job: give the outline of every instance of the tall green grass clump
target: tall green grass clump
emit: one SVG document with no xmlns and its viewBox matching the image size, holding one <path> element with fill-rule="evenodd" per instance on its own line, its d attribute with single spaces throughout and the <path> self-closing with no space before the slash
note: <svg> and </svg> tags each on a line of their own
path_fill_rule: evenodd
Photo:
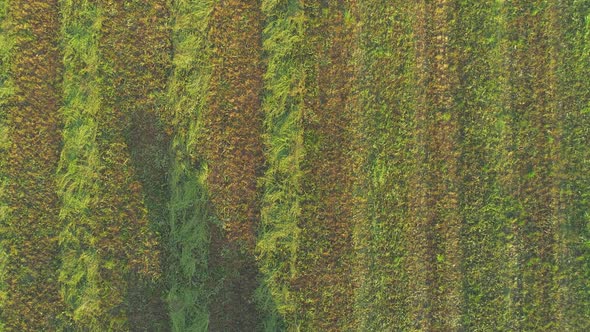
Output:
<svg viewBox="0 0 590 332">
<path fill-rule="evenodd" d="M 263 310 L 270 312 L 277 310 L 280 315 L 284 317 L 288 325 L 294 328 L 296 324 L 296 304 L 293 297 L 291 282 L 297 272 L 295 266 L 298 247 L 299 228 L 298 223 L 301 213 L 301 181 L 303 174 L 300 168 L 300 162 L 304 157 L 302 125 L 301 121 L 305 86 L 305 60 L 302 55 L 305 17 L 301 2 L 297 0 L 282 1 L 266 0 L 262 2 L 262 10 L 266 18 L 266 24 L 263 34 L 263 48 L 268 60 L 264 80 L 265 93 L 262 106 L 265 113 L 264 127 L 267 167 L 263 180 L 264 192 L 262 200 L 261 223 L 257 245 L 257 253 L 260 267 L 264 280 L 259 290 L 259 294 L 268 294 L 269 298 L 260 297 Z M 266 330 L 272 329 L 273 324 L 267 322 Z"/>
<path fill-rule="evenodd" d="M 212 291 L 209 287 L 209 272 L 208 268 L 210 239 L 209 226 L 212 216 L 208 207 L 208 197 L 205 183 L 207 176 L 207 163 L 197 152 L 197 147 L 203 139 L 200 115 L 207 106 L 207 96 L 211 70 L 210 59 L 211 53 L 206 34 L 214 0 L 194 0 L 190 1 L 173 1 L 171 6 L 173 55 L 173 71 L 168 86 L 168 94 L 174 130 L 171 148 L 170 194 L 167 247 L 168 252 L 167 281 L 169 289 L 167 299 L 173 331 L 208 331 L 209 315 L 208 305 Z"/>
</svg>

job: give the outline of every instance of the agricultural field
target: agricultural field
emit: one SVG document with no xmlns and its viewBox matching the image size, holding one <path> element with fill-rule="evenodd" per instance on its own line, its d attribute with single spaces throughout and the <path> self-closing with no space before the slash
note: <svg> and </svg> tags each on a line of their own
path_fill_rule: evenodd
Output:
<svg viewBox="0 0 590 332">
<path fill-rule="evenodd" d="M 456 331 L 590 331 L 590 0 L 320 0 L 0 0 L 0 331 L 171 331 L 175 332 Z"/>
</svg>

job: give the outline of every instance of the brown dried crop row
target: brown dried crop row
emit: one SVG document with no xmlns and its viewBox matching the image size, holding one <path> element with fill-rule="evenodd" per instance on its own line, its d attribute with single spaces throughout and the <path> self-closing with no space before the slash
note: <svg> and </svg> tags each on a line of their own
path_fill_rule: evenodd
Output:
<svg viewBox="0 0 590 332">
<path fill-rule="evenodd" d="M 206 154 L 211 166 L 209 180 L 213 203 L 219 216 L 222 220 L 230 242 L 241 242 L 249 250 L 253 248 L 255 225 L 259 217 L 258 194 L 256 180 L 262 169 L 262 148 L 260 135 L 263 115 L 260 108 L 262 80 L 261 43 L 261 18 L 258 1 L 228 1 L 217 4 L 214 10 L 210 33 L 210 39 L 216 55 L 213 71 L 209 109 L 206 114 L 205 123 L 207 134 Z"/>
<path fill-rule="evenodd" d="M 60 135 L 59 100 L 59 85 L 61 69 L 60 56 L 57 46 L 59 27 L 59 16 L 56 0 L 26 1 L 11 1 L 8 15 L 12 22 L 10 33 L 14 35 L 15 45 L 12 54 L 11 78 L 16 88 L 16 94 L 8 101 L 6 110 L 9 144 L 5 167 L 2 171 L 9 176 L 5 203 L 9 209 L 6 222 L 3 226 L 2 245 L 8 254 L 4 272 L 7 296 L 0 314 L 7 331 L 29 331 L 52 330 L 57 328 L 57 319 L 65 307 L 58 293 L 57 272 L 59 268 L 57 234 L 59 230 L 58 211 L 58 200 L 55 191 L 55 173 L 59 156 Z"/>
<path fill-rule="evenodd" d="M 213 52 L 213 64 L 207 110 L 203 112 L 204 144 L 198 148 L 209 166 L 206 184 L 213 211 L 222 226 L 213 225 L 212 230 L 210 265 L 212 270 L 222 271 L 224 283 L 220 286 L 220 293 L 214 297 L 210 307 L 210 330 L 254 330 L 258 319 L 253 299 L 258 274 L 254 256 L 256 228 L 260 218 L 260 192 L 257 179 L 262 176 L 264 163 L 262 133 L 263 115 L 261 104 L 263 65 L 261 57 L 262 20 L 259 1 L 248 1 L 230 0 L 216 2 L 212 13 L 208 35 Z"/>
<path fill-rule="evenodd" d="M 308 68 L 305 102 L 303 114 L 304 141 L 306 154 L 301 166 L 305 177 L 302 181 L 304 199 L 302 203 L 300 248 L 304 248 L 298 256 L 297 267 L 298 275 L 293 287 L 299 292 L 298 301 L 303 318 L 301 328 L 305 329 L 329 331 L 347 330 L 351 328 L 353 298 L 352 261 L 353 247 L 352 240 L 354 199 L 352 195 L 353 176 L 352 139 L 351 125 L 354 121 L 351 95 L 354 81 L 353 53 L 356 46 L 354 25 L 346 21 L 345 15 L 353 16 L 354 2 L 336 0 L 320 4 L 305 4 L 305 11 L 310 21 L 306 36 L 308 42 L 306 50 L 316 63 L 315 68 Z"/>
<path fill-rule="evenodd" d="M 171 47 L 170 32 L 167 26 L 169 15 L 166 0 L 113 2 L 108 5 L 117 10 L 116 18 L 103 24 L 112 29 L 111 52 L 104 53 L 112 64 L 115 89 L 114 107 L 122 113 L 126 120 L 124 133 L 131 158 L 130 162 L 142 187 L 149 226 L 152 231 L 162 232 L 168 216 L 167 210 L 168 192 L 166 177 L 168 169 L 168 151 L 171 129 L 171 115 L 164 112 L 164 104 L 162 96 L 166 88 L 167 76 L 171 63 Z M 167 320 L 166 307 L 162 300 L 161 286 L 136 280 L 131 282 L 130 297 L 130 323 L 140 329 L 147 329 L 164 324 Z M 159 252 L 164 249 L 158 244 Z M 141 298 L 147 296 L 147 300 Z"/>
<path fill-rule="evenodd" d="M 164 27 L 167 19 L 167 11 L 163 0 L 147 3 L 138 1 L 132 2 L 110 1 L 97 1 L 105 16 L 102 26 L 99 47 L 103 62 L 105 110 L 98 115 L 101 128 L 98 142 L 108 174 L 103 183 L 108 187 L 103 197 L 108 213 L 118 213 L 122 219 L 114 218 L 125 223 L 111 225 L 122 230 L 109 232 L 102 245 L 112 248 L 121 259 L 127 259 L 133 273 L 126 275 L 121 271 L 114 271 L 111 276 L 113 281 L 121 284 L 116 288 L 123 293 L 118 295 L 127 307 L 127 319 L 130 325 L 140 329 L 153 327 L 167 322 L 167 313 L 159 292 L 151 279 L 144 276 L 160 277 L 160 247 L 154 231 L 159 231 L 157 223 L 166 217 L 165 208 L 166 200 L 165 173 L 168 139 L 160 119 L 159 93 L 163 92 L 170 60 L 170 49 L 169 34 Z M 124 184 L 118 188 L 110 187 L 120 183 Z"/>
</svg>

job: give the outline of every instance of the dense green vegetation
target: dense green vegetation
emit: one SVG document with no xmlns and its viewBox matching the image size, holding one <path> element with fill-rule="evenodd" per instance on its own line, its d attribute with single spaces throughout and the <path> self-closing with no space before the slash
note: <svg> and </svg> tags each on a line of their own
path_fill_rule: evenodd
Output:
<svg viewBox="0 0 590 332">
<path fill-rule="evenodd" d="M 590 329 L 590 13 L 590 0 L 438 0 L 434 1 L 166 0 L 0 0 L 0 331 L 507 331 L 584 331 Z"/>
</svg>

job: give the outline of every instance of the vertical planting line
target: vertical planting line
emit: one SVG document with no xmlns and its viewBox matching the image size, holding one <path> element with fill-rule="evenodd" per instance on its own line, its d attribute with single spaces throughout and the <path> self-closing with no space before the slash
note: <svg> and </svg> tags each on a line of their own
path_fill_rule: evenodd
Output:
<svg viewBox="0 0 590 332">
<path fill-rule="evenodd" d="M 553 8 L 547 1 L 528 2 L 516 1 L 508 5 L 509 15 L 509 38 L 512 48 L 510 74 L 511 110 L 516 142 L 516 156 L 518 160 L 515 171 L 519 175 L 518 187 L 512 189 L 518 199 L 521 210 L 514 228 L 521 245 L 519 252 L 519 274 L 521 282 L 517 290 L 519 304 L 522 309 L 522 329 L 554 329 L 556 313 L 556 292 L 550 280 L 554 280 L 555 268 L 555 239 L 558 198 L 558 182 L 554 175 L 560 166 L 556 165 L 560 126 L 554 101 L 556 81 L 555 77 L 554 52 L 551 48 L 552 39 L 547 30 Z"/>
<path fill-rule="evenodd" d="M 588 148 L 590 140 L 590 85 L 587 80 L 590 75 L 590 1 L 562 1 L 558 20 L 563 26 L 563 34 L 561 38 L 561 52 L 558 75 L 559 83 L 557 93 L 560 97 L 561 109 L 564 119 L 562 154 L 565 161 L 565 172 L 567 176 L 562 189 L 565 206 L 564 214 L 566 218 L 560 230 L 559 238 L 560 246 L 557 257 L 560 271 L 559 276 L 559 305 L 560 310 L 558 330 L 571 331 L 581 331 L 590 329 L 590 268 L 590 196 L 588 192 L 590 185 L 590 168 L 588 162 L 590 155 Z"/>
<path fill-rule="evenodd" d="M 411 275 L 416 275 L 410 286 L 414 294 L 413 316 L 417 329 L 453 330 L 459 328 L 461 311 L 460 280 L 460 263 L 461 257 L 459 244 L 460 222 L 458 211 L 458 148 L 456 144 L 458 133 L 458 121 L 455 101 L 453 97 L 457 79 L 455 72 L 456 62 L 450 39 L 450 32 L 454 22 L 451 3 L 445 0 L 433 2 L 418 2 L 416 9 L 418 15 L 415 23 L 417 52 L 416 68 L 418 80 L 417 89 L 416 133 L 417 169 L 418 175 L 415 182 L 416 193 L 412 193 L 410 208 L 415 219 L 410 232 L 415 234 L 409 249 L 413 251 L 408 267 Z"/>
<path fill-rule="evenodd" d="M 108 53 L 116 49 L 109 38 L 112 38 L 113 12 L 118 8 L 91 1 L 81 0 L 69 1 L 61 1 L 64 57 L 64 99 L 62 111 L 65 121 L 63 135 L 64 141 L 59 170 L 59 193 L 62 203 L 60 214 L 64 227 L 60 235 L 62 264 L 60 275 L 63 296 L 69 305 L 68 315 L 73 321 L 73 329 L 97 331 L 130 329 L 127 293 L 131 275 L 139 273 L 150 281 L 159 275 L 159 255 L 153 236 L 147 224 L 147 213 L 141 194 L 142 188 L 129 164 L 130 154 L 125 140 L 126 118 L 115 106 L 112 79 L 113 65 Z"/>
<path fill-rule="evenodd" d="M 353 266 L 353 214 L 354 200 L 352 189 L 354 184 L 352 147 L 353 143 L 353 114 L 351 94 L 354 80 L 353 54 L 355 47 L 355 24 L 354 2 L 333 0 L 323 3 L 305 3 L 305 11 L 307 19 L 306 42 L 303 47 L 305 56 L 314 61 L 306 70 L 306 90 L 302 120 L 305 157 L 301 162 L 301 168 L 304 176 L 301 182 L 303 197 L 301 205 L 301 217 L 298 223 L 300 231 L 300 248 L 306 248 L 298 253 L 296 264 L 297 276 L 293 282 L 302 330 L 348 330 L 353 328 L 354 321 L 353 310 L 354 291 L 352 274 Z"/>
<path fill-rule="evenodd" d="M 434 230 L 436 234 L 433 238 L 435 248 L 436 272 L 435 288 L 433 288 L 435 299 L 433 303 L 433 329 L 438 330 L 455 330 L 459 328 L 462 304 L 460 270 L 461 257 L 460 246 L 460 219 L 458 208 L 458 192 L 459 188 L 458 165 L 459 149 L 456 144 L 458 136 L 458 113 L 454 96 L 457 84 L 455 51 L 452 46 L 451 33 L 455 20 L 452 0 L 441 0 L 427 5 L 431 11 L 433 25 L 429 42 L 430 46 L 434 48 L 427 53 L 432 66 L 427 86 L 428 99 L 431 107 L 427 116 L 428 134 L 427 149 L 429 166 L 432 170 L 430 182 L 430 195 Z"/>
<path fill-rule="evenodd" d="M 560 19 L 560 7 L 558 3 L 547 2 L 547 8 L 544 14 L 542 27 L 545 33 L 544 56 L 545 68 L 539 68 L 539 75 L 546 75 L 546 80 L 540 88 L 539 95 L 543 94 L 545 114 L 542 114 L 540 122 L 544 123 L 541 132 L 545 131 L 541 141 L 545 149 L 541 165 L 544 169 L 547 178 L 537 186 L 543 191 L 543 200 L 540 204 L 547 207 L 549 216 L 542 226 L 543 233 L 540 237 L 541 246 L 538 251 L 543 261 L 543 276 L 539 283 L 543 289 L 547 309 L 544 313 L 555 315 L 547 327 L 552 328 L 558 327 L 562 311 L 559 305 L 559 261 L 558 254 L 560 246 L 560 231 L 565 223 L 564 202 L 561 190 L 567 177 L 564 173 L 566 166 L 566 162 L 561 154 L 564 134 L 564 118 L 561 106 L 559 91 L 559 67 L 561 60 L 561 49 L 559 44 L 563 34 L 563 25 Z"/>
<path fill-rule="evenodd" d="M 57 235 L 59 227 L 58 216 L 58 201 L 55 191 L 54 175 L 59 157 L 60 127 L 58 87 L 61 71 L 58 48 L 59 18 L 56 1 L 3 1 L 0 7 L 1 31 L 0 111 L 2 160 L 0 164 L 2 195 L 0 247 L 4 250 L 1 275 L 3 280 L 0 317 L 5 331 L 58 330 L 60 314 L 64 306 L 60 298 L 57 280 L 57 271 L 59 267 Z"/>
<path fill-rule="evenodd" d="M 458 56 L 459 89 L 456 94 L 459 111 L 461 146 L 460 172 L 462 179 L 462 189 L 460 193 L 460 201 L 463 224 L 461 243 L 464 260 L 462 264 L 464 301 L 463 327 L 467 329 L 510 330 L 508 255 L 509 224 L 502 190 L 498 176 L 510 165 L 502 160 L 506 148 L 502 140 L 502 134 L 506 127 L 502 114 L 503 65 L 500 50 L 500 40 L 503 36 L 499 20 L 500 6 L 496 0 L 479 2 L 462 1 L 457 4 L 457 24 L 453 30 Z"/>
<path fill-rule="evenodd" d="M 104 39 L 111 47 L 105 55 L 112 67 L 113 81 L 116 89 L 112 90 L 112 99 L 113 105 L 127 121 L 124 125 L 123 134 L 130 153 L 129 163 L 142 187 L 141 193 L 143 197 L 150 229 L 153 233 L 153 241 L 157 241 L 157 249 L 162 250 L 162 233 L 167 223 L 169 215 L 167 208 L 170 192 L 168 186 L 170 134 L 171 128 L 170 121 L 172 117 L 166 104 L 166 86 L 171 65 L 171 32 L 168 26 L 169 18 L 168 0 L 142 1 L 137 0 L 123 2 L 105 2 L 117 11 L 113 13 L 114 19 L 105 24 L 109 30 L 108 37 Z M 131 275 L 128 291 L 128 305 L 130 325 L 139 330 L 168 328 L 169 322 L 163 291 L 164 281 L 143 280 L 140 276 Z"/>
<path fill-rule="evenodd" d="M 209 324 L 209 313 L 208 304 L 211 291 L 207 287 L 209 275 L 208 265 L 209 259 L 209 222 L 210 216 L 206 186 L 207 166 L 203 157 L 197 154 L 197 147 L 204 139 L 200 116 L 205 111 L 211 73 L 211 52 L 206 36 L 214 0 L 203 1 L 172 1 L 171 14 L 173 26 L 173 71 L 168 86 L 168 96 L 173 120 L 174 136 L 172 140 L 171 151 L 170 193 L 167 266 L 166 270 L 169 289 L 167 299 L 173 331 L 207 331 Z"/>
<path fill-rule="evenodd" d="M 208 37 L 212 47 L 212 69 L 207 111 L 202 115 L 206 138 L 202 148 L 208 168 L 207 187 L 215 216 L 222 225 L 213 225 L 212 232 L 210 264 L 218 271 L 221 280 L 220 291 L 210 305 L 210 329 L 227 331 L 240 330 L 255 330 L 259 317 L 254 300 L 254 292 L 257 287 L 258 271 L 255 260 L 255 241 L 256 229 L 260 221 L 260 192 L 257 181 L 263 174 L 264 159 L 262 134 L 264 113 L 261 108 L 261 95 L 263 82 L 262 45 L 262 23 L 260 1 L 223 0 L 215 3 L 210 22 Z"/>
<path fill-rule="evenodd" d="M 82 248 L 90 247 L 96 235 L 91 230 L 97 226 L 90 212 L 93 199 L 93 188 L 98 180 L 99 158 L 96 141 L 98 126 L 96 116 L 101 110 L 101 101 L 100 90 L 96 81 L 98 66 L 97 35 L 100 28 L 100 14 L 96 6 L 87 1 L 82 0 L 76 1 L 64 0 L 59 2 L 62 19 L 62 43 L 64 68 L 63 89 L 63 103 L 61 114 L 64 120 L 63 144 L 58 171 L 58 194 L 61 200 L 60 217 L 64 225 L 60 238 L 62 265 L 60 271 L 60 277 L 62 296 L 69 307 L 66 313 L 74 323 L 96 330 L 101 326 L 98 322 L 103 303 L 99 284 L 103 281 L 99 272 L 100 258 L 96 250 L 86 250 Z"/>
<path fill-rule="evenodd" d="M 513 238 L 510 248 L 512 258 L 510 264 L 512 271 L 511 276 L 514 280 L 511 290 L 511 301 L 514 311 L 512 316 L 514 329 L 520 330 L 524 329 L 524 321 L 525 317 L 524 308 L 524 291 L 522 269 L 525 253 L 525 242 L 522 235 L 523 215 L 523 207 L 519 196 L 521 159 L 518 153 L 520 150 L 518 135 L 520 125 L 514 105 L 523 104 L 522 97 L 517 99 L 518 96 L 523 96 L 524 94 L 518 90 L 523 84 L 514 80 L 524 76 L 517 74 L 517 61 L 514 53 L 518 45 L 522 49 L 525 45 L 524 41 L 518 41 L 517 38 L 523 33 L 515 29 L 514 25 L 515 23 L 514 14 L 518 9 L 514 9 L 514 5 L 504 3 L 504 14 L 506 21 L 506 54 L 508 69 L 508 87 L 507 102 L 506 106 L 507 110 L 510 129 L 509 139 L 512 143 L 510 149 L 511 158 L 513 162 L 512 167 L 513 171 L 507 174 L 508 181 L 506 181 L 507 191 L 516 201 L 514 207 L 509 215 L 511 219 L 511 231 Z M 529 56 L 528 52 L 520 52 L 527 57 Z"/>
<path fill-rule="evenodd" d="M 213 80 L 211 84 L 210 109 L 206 114 L 206 129 L 211 142 L 206 146 L 208 160 L 220 161 L 214 165 L 210 163 L 210 172 L 209 180 L 216 190 L 212 197 L 214 205 L 219 205 L 217 209 L 229 240 L 251 250 L 255 241 L 255 228 L 259 213 L 256 184 L 257 176 L 261 172 L 262 160 L 261 131 L 263 114 L 260 109 L 262 83 L 261 58 L 261 19 L 260 7 L 257 1 L 237 2 L 215 3 L 211 21 L 209 36 L 214 50 L 214 65 L 212 73 Z"/>
<path fill-rule="evenodd" d="M 14 37 L 11 32 L 9 12 L 8 10 L 10 2 L 9 0 L 0 0 L 0 225 L 5 225 L 9 220 L 8 189 L 9 174 L 7 173 L 8 153 L 10 148 L 9 123 L 7 123 L 9 102 L 15 94 L 14 85 L 10 72 L 14 42 Z M 6 304 L 9 288 L 7 283 L 7 263 L 9 262 L 10 248 L 9 243 L 0 240 L 0 308 L 3 308 Z M 4 319 L 0 319 L 0 330 L 4 331 L 6 326 Z"/>
<path fill-rule="evenodd" d="M 427 43 L 425 37 L 429 29 L 424 2 L 416 2 L 410 11 L 415 12 L 414 25 L 415 68 L 413 68 L 416 79 L 415 92 L 414 134 L 412 138 L 413 170 L 409 182 L 409 187 L 414 189 L 408 194 L 408 204 L 409 216 L 407 224 L 407 246 L 408 256 L 404 263 L 404 268 L 411 277 L 408 282 L 409 294 L 409 314 L 412 323 L 411 330 L 431 330 L 431 306 L 430 287 L 432 283 L 430 279 L 433 272 L 433 262 L 430 254 L 432 238 L 431 233 L 431 227 L 427 212 L 428 189 L 424 178 L 426 159 L 426 128 L 425 124 L 427 113 L 424 107 L 426 103 L 425 96 L 424 74 L 429 70 L 425 55 Z"/>
<path fill-rule="evenodd" d="M 263 0 L 262 10 L 266 17 L 266 25 L 263 33 L 264 39 L 263 46 L 268 58 L 266 72 L 264 78 L 265 96 L 263 101 L 265 138 L 267 169 L 263 178 L 264 194 L 262 199 L 261 226 L 257 247 L 260 269 L 264 276 L 264 284 L 260 286 L 259 292 L 263 296 L 266 286 L 270 295 L 269 299 L 260 298 L 262 310 L 273 312 L 275 305 L 278 313 L 284 317 L 288 326 L 292 328 L 296 326 L 296 306 L 291 282 L 297 272 L 295 262 L 297 258 L 299 230 L 297 223 L 301 214 L 301 180 L 303 175 L 300 166 L 301 161 L 304 156 L 301 118 L 305 88 L 305 58 L 301 55 L 304 38 L 304 17 L 303 4 L 298 0 L 279 2 L 272 0 Z M 265 330 L 271 330 L 271 326 L 265 326 Z"/>
<path fill-rule="evenodd" d="M 505 243 L 507 255 L 505 274 L 508 282 L 507 295 L 506 317 L 507 329 L 512 330 L 517 330 L 521 329 L 522 306 L 520 304 L 520 286 L 521 280 L 518 269 L 522 244 L 521 238 L 517 234 L 516 229 L 521 211 L 520 203 L 514 189 L 518 186 L 519 176 L 518 172 L 514 171 L 517 167 L 519 161 L 515 153 L 517 146 L 515 136 L 517 132 L 514 127 L 513 118 L 513 113 L 510 107 L 512 96 L 510 86 L 511 55 L 512 45 L 509 37 L 510 27 L 509 29 L 510 17 L 506 3 L 498 0 L 499 11 L 498 20 L 498 32 L 501 37 L 498 46 L 498 59 L 502 64 L 501 74 L 496 78 L 501 87 L 501 94 L 500 103 L 501 107 L 496 126 L 499 136 L 495 155 L 498 159 L 497 168 L 498 188 L 499 196 L 502 197 L 501 204 L 503 208 L 502 214 L 506 222 L 505 228 L 506 239 Z"/>
<path fill-rule="evenodd" d="M 407 198 L 410 191 L 409 182 L 412 172 L 411 136 L 413 131 L 414 96 L 412 91 L 414 84 L 413 66 L 414 54 L 412 23 L 412 5 L 405 1 L 360 2 L 361 38 L 361 60 L 359 91 L 363 120 L 362 131 L 367 151 L 361 151 L 364 161 L 361 173 L 366 175 L 363 194 L 366 199 L 364 223 L 358 226 L 365 235 L 356 239 L 359 264 L 364 264 L 363 279 L 360 283 L 355 306 L 355 312 L 361 331 L 371 331 L 405 329 L 410 328 L 408 278 L 412 278 L 403 267 L 407 256 L 407 221 L 408 215 Z"/>
</svg>

